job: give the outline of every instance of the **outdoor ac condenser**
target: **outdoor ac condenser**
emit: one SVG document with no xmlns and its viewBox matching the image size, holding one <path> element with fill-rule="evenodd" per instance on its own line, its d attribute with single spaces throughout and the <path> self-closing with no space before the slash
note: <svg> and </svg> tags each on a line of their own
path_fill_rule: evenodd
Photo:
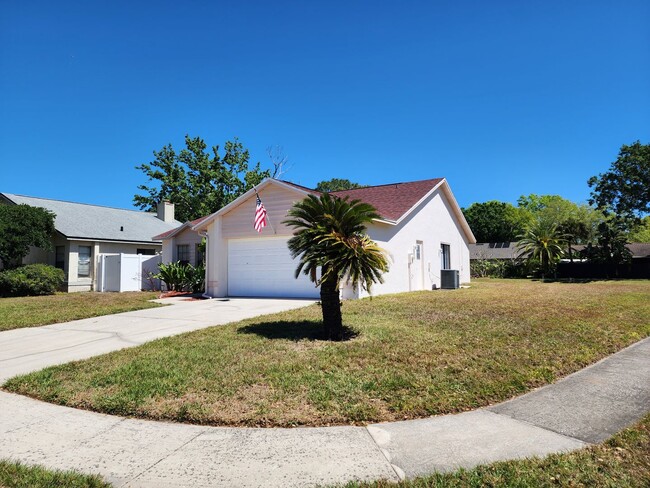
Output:
<svg viewBox="0 0 650 488">
<path fill-rule="evenodd" d="M 458 289 L 460 284 L 459 281 L 459 270 L 441 270 L 441 289 Z"/>
</svg>

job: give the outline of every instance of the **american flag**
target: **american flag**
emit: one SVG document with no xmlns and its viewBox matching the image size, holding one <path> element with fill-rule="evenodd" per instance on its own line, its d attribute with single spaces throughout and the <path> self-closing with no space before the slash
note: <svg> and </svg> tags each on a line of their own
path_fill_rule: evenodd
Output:
<svg viewBox="0 0 650 488">
<path fill-rule="evenodd" d="M 256 208 L 254 220 L 254 228 L 259 234 L 265 226 L 266 228 L 267 222 L 267 212 L 263 204 L 258 195 L 257 194 L 256 204 Z"/>
</svg>

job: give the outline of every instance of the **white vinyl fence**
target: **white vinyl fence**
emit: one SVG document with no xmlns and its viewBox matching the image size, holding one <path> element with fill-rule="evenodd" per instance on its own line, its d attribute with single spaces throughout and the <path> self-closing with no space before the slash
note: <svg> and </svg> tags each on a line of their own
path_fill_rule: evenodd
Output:
<svg viewBox="0 0 650 488">
<path fill-rule="evenodd" d="M 99 254 L 98 259 L 98 272 L 97 287 L 99 292 L 121 292 L 160 289 L 160 281 L 149 276 L 158 272 L 158 266 L 161 262 L 161 255 L 154 255 L 126 254 L 122 253 L 120 254 Z"/>
</svg>

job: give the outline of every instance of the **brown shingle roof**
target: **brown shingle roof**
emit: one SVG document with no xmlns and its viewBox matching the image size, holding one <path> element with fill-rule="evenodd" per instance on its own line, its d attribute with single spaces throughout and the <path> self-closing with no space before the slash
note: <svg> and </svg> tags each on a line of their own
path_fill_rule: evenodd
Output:
<svg viewBox="0 0 650 488">
<path fill-rule="evenodd" d="M 405 214 L 429 192 L 443 180 L 443 178 L 431 179 L 411 182 L 374 186 L 355 189 L 332 192 L 332 196 L 344 197 L 348 196 L 350 200 L 357 199 L 374 206 L 382 217 L 388 220 L 397 221 Z"/>
</svg>

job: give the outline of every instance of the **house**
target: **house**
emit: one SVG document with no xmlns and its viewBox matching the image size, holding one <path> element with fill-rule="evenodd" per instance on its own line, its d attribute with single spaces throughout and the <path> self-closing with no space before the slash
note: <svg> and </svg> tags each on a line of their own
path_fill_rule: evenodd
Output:
<svg viewBox="0 0 650 488">
<path fill-rule="evenodd" d="M 163 240 L 163 262 L 186 259 L 191 262 L 196 256 L 198 239 L 206 238 L 206 293 L 214 297 L 237 296 L 264 297 L 319 297 L 319 291 L 304 274 L 295 279 L 296 261 L 291 258 L 286 242 L 293 234 L 293 230 L 282 223 L 293 203 L 318 192 L 286 181 L 267 179 L 256 188 L 267 211 L 268 225 L 260 234 L 252 228 L 257 197 L 252 189 L 213 214 L 182 226 L 172 232 L 155 237 Z M 389 253 L 390 271 L 384 275 L 385 283 L 373 285 L 373 294 L 380 294 L 429 289 L 441 286 L 441 270 L 449 269 L 458 270 L 461 282 L 469 282 L 470 278 L 468 245 L 476 241 L 445 178 L 367 187 L 336 192 L 332 195 L 357 199 L 373 205 L 381 216 L 368 227 L 368 235 Z M 364 297 L 368 293 L 342 283 L 342 298 Z"/>
<path fill-rule="evenodd" d="M 162 251 L 162 240 L 153 240 L 151 236 L 179 227 L 181 223 L 175 220 L 173 204 L 165 202 L 158 206 L 158 213 L 151 213 L 19 195 L 7 193 L 0 193 L 0 204 L 25 204 L 50 210 L 55 214 L 55 234 L 52 244 L 52 252 L 34 248 L 24 260 L 24 264 L 45 263 L 64 269 L 66 279 L 65 289 L 70 292 L 97 290 L 97 259 L 100 254 L 114 254 L 118 253 L 152 255 Z"/>
</svg>

